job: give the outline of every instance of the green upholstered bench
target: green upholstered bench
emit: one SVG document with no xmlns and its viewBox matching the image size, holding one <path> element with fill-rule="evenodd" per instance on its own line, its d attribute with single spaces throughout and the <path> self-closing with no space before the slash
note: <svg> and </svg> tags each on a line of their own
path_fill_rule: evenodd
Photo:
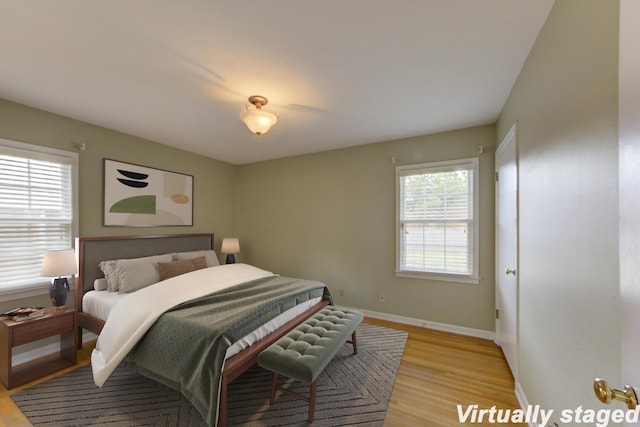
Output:
<svg viewBox="0 0 640 427">
<path fill-rule="evenodd" d="M 353 345 L 353 353 L 357 354 L 356 328 L 361 322 L 364 316 L 362 312 L 354 310 L 338 308 L 334 306 L 327 306 L 259 354 L 257 361 L 258 365 L 273 372 L 270 404 L 274 403 L 277 389 L 309 402 L 308 422 L 313 422 L 317 384 L 318 377 L 346 341 Z M 278 375 L 281 375 L 310 384 L 310 392 L 308 397 L 279 386 L 278 387 Z"/>
</svg>

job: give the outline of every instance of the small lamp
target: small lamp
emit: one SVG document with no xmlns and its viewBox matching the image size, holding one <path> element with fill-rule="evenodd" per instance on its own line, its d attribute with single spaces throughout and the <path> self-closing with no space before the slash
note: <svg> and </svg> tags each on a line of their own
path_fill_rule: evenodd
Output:
<svg viewBox="0 0 640 427">
<path fill-rule="evenodd" d="M 234 254 L 239 253 L 240 251 L 239 242 L 238 238 L 224 238 L 222 243 L 221 252 L 227 254 L 226 260 L 226 264 L 231 264 L 235 263 L 235 258 Z"/>
<path fill-rule="evenodd" d="M 58 309 L 64 308 L 68 297 L 69 287 L 67 276 L 77 273 L 77 267 L 74 250 L 72 249 L 57 249 L 45 251 L 42 265 L 41 276 L 46 277 L 53 277 L 49 290 L 52 305 Z"/>
</svg>

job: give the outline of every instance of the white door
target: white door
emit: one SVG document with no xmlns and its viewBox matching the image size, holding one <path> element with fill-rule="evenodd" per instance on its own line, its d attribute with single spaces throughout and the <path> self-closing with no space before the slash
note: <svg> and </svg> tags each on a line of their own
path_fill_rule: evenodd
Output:
<svg viewBox="0 0 640 427">
<path fill-rule="evenodd" d="M 621 374 L 622 384 L 610 384 L 611 388 L 622 389 L 624 384 L 634 388 L 640 400 L 640 366 L 637 361 L 640 350 L 640 333 L 637 328 L 640 323 L 640 154 L 640 82 L 637 77 L 640 73 L 640 46 L 637 42 L 640 38 L 640 3 L 636 0 L 621 0 L 620 5 L 619 85 L 619 215 L 621 330 Z M 621 402 L 615 402 L 615 408 L 625 408 Z"/>
<path fill-rule="evenodd" d="M 518 252 L 518 234 L 517 230 L 518 220 L 518 180 L 517 157 L 517 124 L 514 124 L 499 146 L 496 152 L 496 295 L 496 342 L 502 349 L 513 375 L 517 380 L 518 344 L 518 272 L 517 268 Z"/>
<path fill-rule="evenodd" d="M 620 170 L 619 174 L 620 214 L 620 251 L 621 263 L 622 339 L 623 347 L 622 380 L 636 387 L 640 387 L 640 368 L 638 364 L 638 356 L 640 352 L 640 334 L 637 329 L 640 324 L 640 166 L 640 82 L 637 78 L 640 74 L 640 25 L 640 3 L 635 0 L 622 0 L 620 7 L 620 54 L 619 102 Z"/>
</svg>

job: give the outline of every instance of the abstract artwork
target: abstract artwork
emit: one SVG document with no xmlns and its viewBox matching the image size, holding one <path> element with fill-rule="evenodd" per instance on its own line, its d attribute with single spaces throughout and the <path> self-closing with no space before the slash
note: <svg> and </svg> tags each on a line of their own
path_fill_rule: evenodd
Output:
<svg viewBox="0 0 640 427">
<path fill-rule="evenodd" d="M 106 159 L 104 159 L 104 226 L 193 226 L 193 176 Z"/>
</svg>

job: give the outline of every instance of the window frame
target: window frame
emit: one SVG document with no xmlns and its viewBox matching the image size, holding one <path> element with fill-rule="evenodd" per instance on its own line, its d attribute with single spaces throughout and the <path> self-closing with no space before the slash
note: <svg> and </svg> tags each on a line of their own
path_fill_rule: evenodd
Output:
<svg viewBox="0 0 640 427">
<path fill-rule="evenodd" d="M 395 170 L 396 180 L 396 243 L 396 261 L 395 276 L 400 277 L 453 282 L 478 284 L 480 280 L 479 273 L 479 237 L 480 233 L 479 206 L 480 183 L 479 172 L 479 161 L 478 157 L 409 165 L 396 166 Z M 401 217 L 401 178 L 405 176 L 451 171 L 463 168 L 472 172 L 472 218 L 471 222 L 473 240 L 471 249 L 472 253 L 471 274 L 460 274 L 431 271 L 411 270 L 402 269 L 401 262 L 401 235 L 403 223 Z"/>
<path fill-rule="evenodd" d="M 62 160 L 71 165 L 71 197 L 72 209 L 70 247 L 73 247 L 75 239 L 79 234 L 79 153 L 31 144 L 0 138 L 0 149 L 5 153 L 17 155 L 22 155 L 40 160 L 51 161 Z M 42 278 L 42 280 L 36 280 L 30 283 L 0 287 L 0 302 L 35 296 L 48 294 L 48 288 L 51 280 L 47 278 Z"/>
</svg>

